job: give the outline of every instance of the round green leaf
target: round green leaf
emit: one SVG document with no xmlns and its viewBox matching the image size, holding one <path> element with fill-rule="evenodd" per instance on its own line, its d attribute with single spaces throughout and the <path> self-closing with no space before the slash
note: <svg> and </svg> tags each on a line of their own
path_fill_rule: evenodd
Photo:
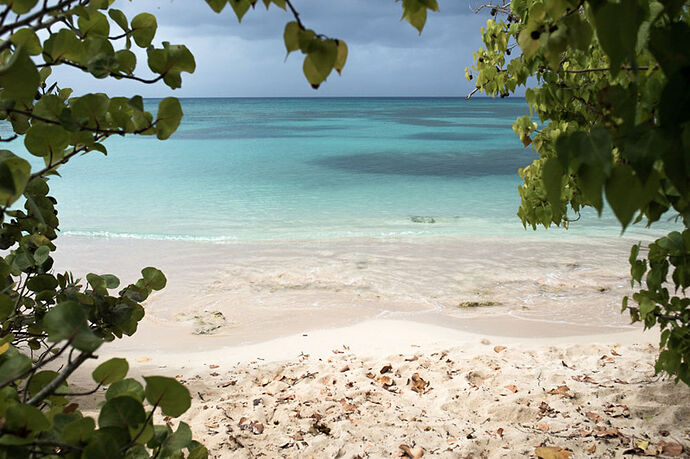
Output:
<svg viewBox="0 0 690 459">
<path fill-rule="evenodd" d="M 146 414 L 141 402 L 129 397 L 116 397 L 106 402 L 99 415 L 98 422 L 100 428 L 109 427 L 116 427 L 128 429 L 134 429 L 142 425 L 146 419 Z"/>
<path fill-rule="evenodd" d="M 101 364 L 92 372 L 92 376 L 95 382 L 102 385 L 108 385 L 121 380 L 125 377 L 129 369 L 129 366 L 126 360 L 122 358 L 112 358 Z"/>
<path fill-rule="evenodd" d="M 158 376 L 144 377 L 146 382 L 145 395 L 147 401 L 153 405 L 161 408 L 163 414 L 173 417 L 177 417 L 184 413 L 191 405 L 191 398 L 188 389 L 176 380 L 172 378 Z"/>
<path fill-rule="evenodd" d="M 140 13 L 132 19 L 131 24 L 132 36 L 135 42 L 139 47 L 144 48 L 148 47 L 151 43 L 155 35 L 157 28 L 157 22 L 155 16 L 148 13 Z"/>
<path fill-rule="evenodd" d="M 159 140 L 164 140 L 170 137 L 177 129 L 181 121 L 183 114 L 181 106 L 177 98 L 169 97 L 162 100 L 159 104 L 156 126 L 156 133 Z"/>
</svg>

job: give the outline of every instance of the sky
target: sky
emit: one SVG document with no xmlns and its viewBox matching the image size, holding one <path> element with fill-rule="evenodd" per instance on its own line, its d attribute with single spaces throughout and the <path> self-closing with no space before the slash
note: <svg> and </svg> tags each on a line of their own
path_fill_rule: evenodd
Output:
<svg viewBox="0 0 690 459">
<path fill-rule="evenodd" d="M 184 74 L 182 88 L 172 91 L 161 82 L 153 86 L 130 81 L 97 80 L 72 69 L 59 69 L 57 74 L 62 86 L 78 88 L 78 93 L 99 92 L 121 95 L 139 94 L 145 97 L 251 97 L 388 96 L 466 96 L 474 86 L 464 78 L 464 68 L 472 65 L 472 53 L 481 47 L 480 28 L 489 17 L 486 13 L 475 14 L 471 8 L 474 0 L 439 0 L 440 13 L 430 13 L 422 36 L 410 25 L 401 19 L 401 4 L 392 0 L 292 0 L 305 26 L 325 35 L 345 40 L 349 48 L 349 57 L 341 77 L 333 72 L 316 92 L 307 84 L 301 69 L 303 56 L 298 51 L 287 57 L 282 38 L 285 23 L 293 19 L 289 13 L 273 6 L 267 11 L 261 1 L 247 13 L 240 25 L 229 5 L 218 15 L 202 0 L 117 0 L 113 6 L 124 11 L 129 19 L 143 11 L 152 13 L 158 18 L 158 30 L 154 42 L 158 47 L 162 41 L 186 45 L 195 56 L 197 67 L 194 75 Z M 150 76 L 143 52 L 139 52 L 137 73 L 142 76 Z"/>
</svg>

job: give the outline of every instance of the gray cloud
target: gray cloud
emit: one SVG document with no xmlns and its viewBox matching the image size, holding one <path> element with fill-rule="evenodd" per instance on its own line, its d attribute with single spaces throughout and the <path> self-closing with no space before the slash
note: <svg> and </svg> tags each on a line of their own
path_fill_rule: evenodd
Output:
<svg viewBox="0 0 690 459">
<path fill-rule="evenodd" d="M 349 45 L 349 59 L 342 76 L 332 75 L 318 91 L 312 90 L 303 78 L 301 70 L 302 55 L 294 52 L 286 61 L 282 35 L 284 24 L 292 18 L 289 14 L 273 6 L 268 12 L 260 2 L 254 11 L 249 11 L 240 25 L 229 6 L 220 14 L 213 13 L 203 0 L 151 0 L 131 2 L 120 0 L 114 6 L 122 9 L 130 19 L 139 12 L 146 11 L 157 15 L 159 27 L 155 42 L 167 41 L 186 44 L 194 54 L 197 62 L 197 70 L 194 75 L 183 74 L 183 87 L 172 94 L 181 97 L 306 96 L 455 96 L 467 94 L 473 86 L 464 79 L 464 68 L 472 64 L 472 53 L 481 46 L 479 29 L 486 21 L 486 15 L 474 15 L 465 0 L 440 0 L 441 13 L 430 13 L 427 25 L 421 37 L 409 24 L 400 20 L 401 4 L 388 0 L 293 0 L 305 25 L 327 35 L 344 39 Z M 60 69 L 56 74 L 64 86 L 79 88 L 81 92 L 106 91 L 123 95 L 140 94 L 150 97 L 163 97 L 173 92 L 162 84 L 147 86 L 128 81 L 95 80 L 78 72 Z M 144 53 L 139 52 L 140 69 L 146 69 Z"/>
</svg>

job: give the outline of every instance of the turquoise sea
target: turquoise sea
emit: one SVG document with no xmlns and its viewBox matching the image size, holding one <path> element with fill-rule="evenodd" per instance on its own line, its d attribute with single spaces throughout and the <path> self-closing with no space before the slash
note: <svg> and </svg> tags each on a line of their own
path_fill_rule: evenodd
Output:
<svg viewBox="0 0 690 459">
<path fill-rule="evenodd" d="M 518 237 L 535 234 L 524 230 L 515 213 L 519 204 L 517 170 L 533 161 L 536 153 L 522 146 L 511 128 L 514 118 L 529 112 L 523 99 L 393 98 L 328 98 L 284 99 L 182 99 L 184 119 L 176 135 L 164 142 L 151 137 L 112 138 L 107 141 L 108 157 L 94 151 L 59 169 L 62 177 L 51 181 L 52 192 L 58 200 L 62 234 L 113 237 L 231 241 L 324 238 L 361 236 L 370 237 L 456 235 L 507 236 Z M 617 235 L 621 230 L 609 215 L 600 220 L 591 212 L 570 233 L 574 235 Z M 541 237 L 551 237 L 563 231 L 540 231 Z M 147 100 L 148 109 L 155 110 L 157 100 Z"/>
</svg>

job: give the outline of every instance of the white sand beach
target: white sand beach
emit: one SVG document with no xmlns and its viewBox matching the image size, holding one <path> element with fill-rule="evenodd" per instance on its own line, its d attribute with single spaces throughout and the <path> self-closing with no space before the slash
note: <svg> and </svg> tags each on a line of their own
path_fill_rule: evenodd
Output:
<svg viewBox="0 0 690 459">
<path fill-rule="evenodd" d="M 191 424 L 196 438 L 208 446 L 213 457 L 450 457 L 621 457 L 627 454 L 681 456 L 690 452 L 690 389 L 653 374 L 659 334 L 628 325 L 628 316 L 619 314 L 621 296 L 630 291 L 626 261 L 630 240 L 590 240 L 588 248 L 575 240 L 561 242 L 544 239 L 488 240 L 419 239 L 298 241 L 222 245 L 161 241 L 65 238 L 60 246 L 71 258 L 56 257 L 57 269 L 78 266 L 77 274 L 114 272 L 131 282 L 141 266 L 156 265 L 168 275 L 169 286 L 146 301 L 147 315 L 135 336 L 103 347 L 99 357 L 127 356 L 134 376 L 165 374 L 186 382 L 193 396 L 193 406 L 181 419 Z M 88 387 L 89 373 L 85 369 L 74 382 Z"/>
</svg>

